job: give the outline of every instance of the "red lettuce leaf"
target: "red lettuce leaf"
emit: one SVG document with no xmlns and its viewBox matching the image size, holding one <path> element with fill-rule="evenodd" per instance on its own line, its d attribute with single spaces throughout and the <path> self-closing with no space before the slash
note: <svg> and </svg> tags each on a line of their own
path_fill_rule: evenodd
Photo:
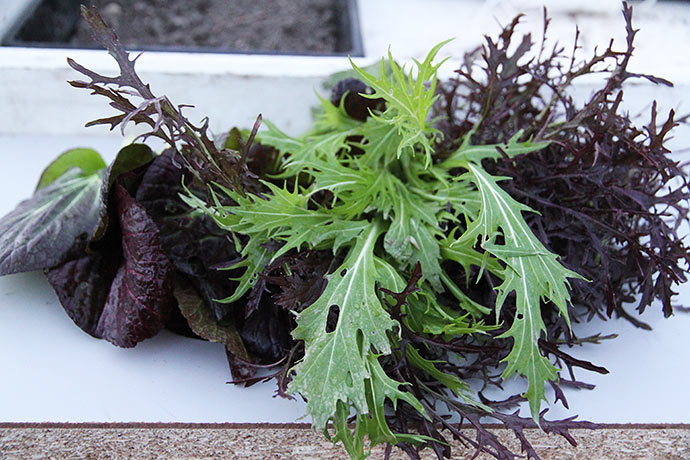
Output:
<svg viewBox="0 0 690 460">
<path fill-rule="evenodd" d="M 117 210 L 117 219 L 113 219 L 104 237 L 92 245 L 89 251 L 47 272 L 47 278 L 55 290 L 63 307 L 72 320 L 87 333 L 122 347 L 132 347 L 141 341 L 154 335 L 164 327 L 176 302 L 173 295 L 175 279 L 174 268 L 162 249 L 156 225 L 118 180 L 114 185 L 110 203 L 111 210 Z"/>
<path fill-rule="evenodd" d="M 277 307 L 267 298 L 262 302 L 261 294 L 255 296 L 256 306 L 247 317 L 240 314 L 242 309 L 235 304 L 220 303 L 216 300 L 231 296 L 237 283 L 230 280 L 233 273 L 226 270 L 217 270 L 215 266 L 228 266 L 229 262 L 239 258 L 233 243 L 221 229 L 207 216 L 191 209 L 179 199 L 179 194 L 187 193 L 182 186 L 184 171 L 173 163 L 173 150 L 168 150 L 154 160 L 145 173 L 137 190 L 136 199 L 146 210 L 158 227 L 163 248 L 179 273 L 184 275 L 195 289 L 187 288 L 184 295 L 177 295 L 181 312 L 194 332 L 205 339 L 224 343 L 232 354 L 247 362 L 247 350 L 262 362 L 274 362 L 283 358 L 292 346 L 289 331 L 290 320 L 289 313 Z M 230 341 L 227 335 L 222 337 L 215 336 L 217 331 L 226 329 L 233 322 L 245 344 L 238 348 L 234 335 Z M 290 292 L 285 295 L 301 298 L 307 294 L 290 291 L 289 279 L 277 283 Z M 231 363 L 234 377 L 239 375 L 238 366 Z M 303 282 L 297 289 L 310 291 Z M 196 291 L 200 298 L 193 296 L 191 291 Z M 194 193 L 204 192 L 191 188 Z M 320 292 L 322 286 L 317 286 L 316 291 Z M 247 304 L 253 300 L 250 295 Z"/>
<path fill-rule="evenodd" d="M 122 238 L 122 262 L 114 278 L 95 331 L 96 335 L 122 347 L 132 347 L 137 343 L 158 333 L 165 325 L 175 304 L 173 293 L 175 276 L 174 267 L 163 251 L 157 227 L 141 205 L 137 203 L 121 185 L 115 184 L 114 189 Z"/>
<path fill-rule="evenodd" d="M 224 265 L 239 257 L 232 242 L 228 240 L 227 233 L 223 232 L 208 216 L 190 209 L 179 197 L 179 193 L 186 193 L 182 186 L 183 170 L 173 163 L 173 150 L 168 150 L 153 161 L 144 174 L 136 194 L 136 199 L 146 210 L 158 227 L 163 249 L 178 271 L 186 275 L 214 314 L 216 321 L 225 318 L 232 312 L 233 306 L 215 301 L 230 296 L 234 291 L 236 283 L 229 280 L 233 275 L 227 271 L 220 271 L 212 268 L 217 265 Z"/>
<path fill-rule="evenodd" d="M 108 256 L 108 252 L 104 251 L 103 253 L 85 254 L 46 272 L 46 276 L 56 293 L 61 304 L 68 315 L 81 329 L 93 336 L 98 337 L 96 330 L 111 285 L 119 264 L 119 254 L 114 257 Z"/>
<path fill-rule="evenodd" d="M 273 303 L 269 297 L 264 297 L 258 309 L 245 319 L 240 329 L 240 334 L 248 351 L 259 358 L 260 362 L 270 363 L 283 359 L 294 345 L 290 335 L 291 314 Z"/>
</svg>

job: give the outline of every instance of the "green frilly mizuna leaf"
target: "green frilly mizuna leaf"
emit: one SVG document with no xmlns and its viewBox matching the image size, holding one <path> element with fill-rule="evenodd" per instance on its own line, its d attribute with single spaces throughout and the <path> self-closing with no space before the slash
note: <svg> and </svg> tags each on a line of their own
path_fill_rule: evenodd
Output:
<svg viewBox="0 0 690 460">
<path fill-rule="evenodd" d="M 377 265 L 374 247 L 382 231 L 381 223 L 374 222 L 351 249 L 342 265 L 329 277 L 326 289 L 316 302 L 299 314 L 293 336 L 296 340 L 303 340 L 305 344 L 305 357 L 294 367 L 295 377 L 289 388 L 291 393 L 301 393 L 307 400 L 307 411 L 311 415 L 314 427 L 324 429 L 328 421 L 334 417 L 339 403 L 355 407 L 358 414 L 373 414 L 377 407 L 371 407 L 367 397 L 372 388 L 376 388 L 376 399 L 387 398 L 393 401 L 404 398 L 423 413 L 423 408 L 412 396 L 399 390 L 400 383 L 386 377 L 377 360 L 372 358 L 372 354 L 390 354 L 391 347 L 388 335 L 397 324 L 384 309 L 376 293 Z M 329 311 L 337 305 L 339 311 L 337 323 L 332 331 L 326 330 Z"/>
<path fill-rule="evenodd" d="M 531 209 L 516 201 L 500 188 L 495 177 L 491 176 L 477 165 L 469 162 L 462 165 L 468 170 L 467 177 L 478 186 L 483 201 L 482 210 L 478 218 L 470 224 L 467 230 L 458 240 L 458 244 L 476 240 L 480 235 L 483 248 L 506 264 L 501 276 L 505 281 L 498 287 L 497 314 L 506 298 L 512 291 L 516 294 L 517 315 L 510 329 L 501 337 L 512 337 L 514 341 L 511 352 L 504 360 L 507 365 L 502 375 L 506 379 L 517 373 L 528 378 L 528 388 L 524 396 L 528 399 L 533 419 L 538 423 L 541 401 L 545 399 L 544 386 L 546 381 L 558 381 L 557 370 L 551 362 L 539 352 L 538 341 L 546 329 L 541 314 L 541 300 L 552 301 L 569 324 L 567 305 L 570 300 L 568 278 L 582 278 L 577 274 L 560 264 L 556 255 L 548 251 L 531 231 L 520 213 Z M 504 244 L 495 243 L 500 228 L 504 238 Z"/>
<path fill-rule="evenodd" d="M 443 61 L 436 63 L 432 63 L 441 48 L 451 40 L 446 40 L 433 47 L 422 62 L 415 60 L 416 75 L 407 71 L 395 62 L 389 49 L 388 58 L 388 64 L 391 70 L 389 77 L 385 71 L 386 61 L 382 59 L 380 76 L 376 76 L 356 66 L 351 60 L 351 64 L 361 80 L 374 89 L 374 94 L 364 96 L 371 98 L 383 98 L 386 102 L 387 108 L 381 116 L 374 116 L 378 120 L 394 125 L 401 136 L 395 154 L 398 159 L 405 151 L 413 156 L 417 148 L 424 153 L 427 168 L 431 163 L 434 148 L 433 141 L 438 134 L 437 130 L 431 127 L 427 117 L 435 99 L 436 73 Z"/>
</svg>

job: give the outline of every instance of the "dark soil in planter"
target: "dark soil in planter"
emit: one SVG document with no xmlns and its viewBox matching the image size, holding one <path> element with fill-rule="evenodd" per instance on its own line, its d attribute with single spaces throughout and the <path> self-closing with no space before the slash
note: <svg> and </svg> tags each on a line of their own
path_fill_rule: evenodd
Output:
<svg viewBox="0 0 690 460">
<path fill-rule="evenodd" d="M 180 49 L 208 49 L 220 51 L 239 51 L 291 53 L 335 54 L 352 51 L 352 39 L 343 36 L 344 25 L 349 27 L 347 1 L 339 0 L 92 0 L 89 4 L 95 5 L 103 17 L 118 33 L 125 46 L 136 48 L 160 49 L 165 46 Z M 92 46 L 93 42 L 86 24 L 79 16 L 79 2 L 74 0 L 44 0 L 29 21 L 23 25 L 16 37 L 21 42 L 55 42 L 76 46 Z"/>
</svg>

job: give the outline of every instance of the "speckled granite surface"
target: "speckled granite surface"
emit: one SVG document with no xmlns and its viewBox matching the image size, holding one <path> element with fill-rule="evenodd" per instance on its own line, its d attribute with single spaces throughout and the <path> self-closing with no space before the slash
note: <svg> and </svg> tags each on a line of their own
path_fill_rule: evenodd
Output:
<svg viewBox="0 0 690 460">
<path fill-rule="evenodd" d="M 312 431 L 305 426 L 293 425 L 276 426 L 226 425 L 134 425 L 73 425 L 69 427 L 13 425 L 0 425 L 0 458 L 7 460 L 49 459 L 54 460 L 168 459 L 173 460 L 208 460 L 212 459 L 275 460 L 301 459 L 308 460 L 327 460 L 347 458 L 343 451 L 335 447 L 320 434 Z M 579 447 L 573 448 L 563 439 L 544 435 L 533 430 L 528 435 L 544 460 L 690 460 L 690 425 L 679 426 L 631 427 L 609 427 L 595 431 L 572 430 Z M 518 447 L 513 435 L 505 429 L 493 430 L 501 439 Z M 474 452 L 455 446 L 454 459 L 471 458 Z M 370 458 L 375 459 L 383 458 L 383 448 L 376 448 Z M 394 451 L 391 459 L 400 460 L 407 458 L 404 453 Z M 427 452 L 423 459 L 434 459 L 433 453 Z M 483 460 L 491 458 L 483 455 L 476 458 Z"/>
</svg>

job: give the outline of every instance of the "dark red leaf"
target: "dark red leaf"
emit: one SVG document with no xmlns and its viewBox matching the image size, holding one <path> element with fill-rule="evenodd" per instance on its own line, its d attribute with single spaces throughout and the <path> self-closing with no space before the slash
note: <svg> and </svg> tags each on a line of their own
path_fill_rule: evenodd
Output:
<svg viewBox="0 0 690 460">
<path fill-rule="evenodd" d="M 230 314 L 233 306 L 215 301 L 230 296 L 234 291 L 236 283 L 229 280 L 234 273 L 211 268 L 238 258 L 234 245 L 228 239 L 227 233 L 218 228 L 211 218 L 201 213 L 195 212 L 179 199 L 179 194 L 186 193 L 182 186 L 184 171 L 173 163 L 173 150 L 168 150 L 153 161 L 145 173 L 137 190 L 136 201 L 143 206 L 158 228 L 163 249 L 177 270 L 185 274 L 199 292 L 217 320 L 221 320 Z"/>
<path fill-rule="evenodd" d="M 147 214 L 142 206 L 137 203 L 121 185 L 115 183 L 114 190 L 122 235 L 122 262 L 115 276 L 95 331 L 96 335 L 122 347 L 131 347 L 143 340 L 153 336 L 163 328 L 175 303 L 173 294 L 174 286 L 174 267 L 163 251 L 157 227 Z"/>
<path fill-rule="evenodd" d="M 119 264 L 119 248 L 115 247 L 111 250 L 100 253 L 87 254 L 67 262 L 46 272 L 46 276 L 56 293 L 61 304 L 70 318 L 83 330 L 91 335 L 98 337 L 96 330 L 109 290 Z"/>
</svg>

